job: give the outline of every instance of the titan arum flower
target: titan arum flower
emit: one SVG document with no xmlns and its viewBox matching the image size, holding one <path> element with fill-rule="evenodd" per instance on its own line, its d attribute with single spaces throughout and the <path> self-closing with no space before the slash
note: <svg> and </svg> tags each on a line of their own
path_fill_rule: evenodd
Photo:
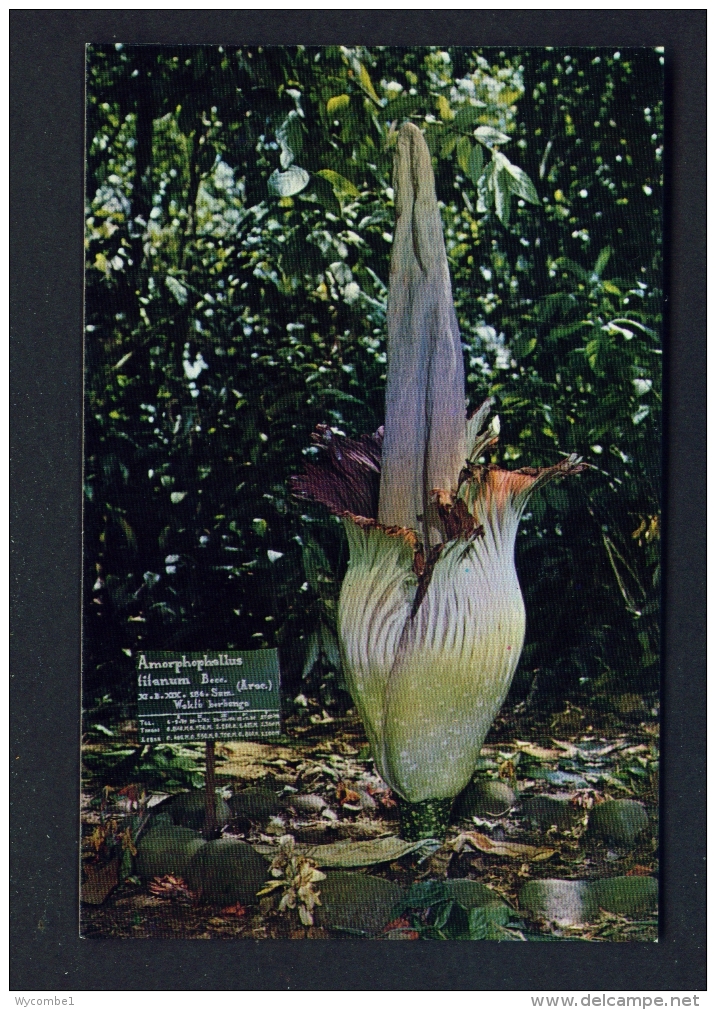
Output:
<svg viewBox="0 0 716 1010">
<path fill-rule="evenodd" d="M 345 676 L 368 736 L 378 771 L 400 799 L 402 833 L 406 838 L 437 837 L 444 833 L 453 800 L 471 780 L 484 739 L 507 694 L 524 642 L 525 610 L 513 558 L 518 524 L 530 495 L 546 482 L 582 469 L 575 455 L 548 469 L 507 470 L 477 462 L 498 443 L 499 418 L 488 423 L 490 400 L 466 421 L 463 359 L 429 151 L 420 130 L 408 122 L 399 131 L 394 166 L 396 223 L 391 262 L 388 307 L 388 361 L 384 429 L 357 439 L 342 438 L 321 424 L 313 438 L 319 451 L 302 476 L 293 478 L 293 493 L 323 503 L 344 520 L 351 556 L 339 599 L 338 630 Z"/>
</svg>

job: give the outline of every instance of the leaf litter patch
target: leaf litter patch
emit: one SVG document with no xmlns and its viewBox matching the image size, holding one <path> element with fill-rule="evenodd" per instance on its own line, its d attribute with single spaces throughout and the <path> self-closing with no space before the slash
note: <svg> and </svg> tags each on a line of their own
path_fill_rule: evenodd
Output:
<svg viewBox="0 0 716 1010">
<path fill-rule="evenodd" d="M 132 749 L 131 728 L 107 738 L 107 761 L 95 742 L 86 768 L 83 798 L 83 935 L 103 937 L 430 939 L 565 940 L 652 940 L 656 939 L 658 742 L 652 726 L 612 725 L 558 740 L 551 724 L 513 713 L 499 719 L 481 755 L 474 780 L 456 802 L 446 842 L 415 846 L 399 838 L 395 799 L 376 773 L 359 722 L 348 719 L 270 744 L 237 743 L 217 745 L 217 801 L 225 826 L 220 843 L 206 842 L 198 829 L 203 802 L 203 766 L 198 748 Z M 289 875 L 271 875 L 285 846 L 290 845 Z M 111 773 L 130 754 L 134 763 L 124 783 Z"/>
</svg>

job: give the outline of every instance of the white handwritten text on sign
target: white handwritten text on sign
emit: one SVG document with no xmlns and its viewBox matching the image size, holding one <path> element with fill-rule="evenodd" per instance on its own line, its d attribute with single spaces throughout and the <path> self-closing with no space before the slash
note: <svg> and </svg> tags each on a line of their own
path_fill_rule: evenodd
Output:
<svg viewBox="0 0 716 1010">
<path fill-rule="evenodd" d="M 141 743 L 163 743 L 205 740 L 259 740 L 280 735 L 279 667 L 277 649 L 266 650 L 189 653 L 161 652 L 139 652 L 137 659 L 138 714 Z"/>
</svg>

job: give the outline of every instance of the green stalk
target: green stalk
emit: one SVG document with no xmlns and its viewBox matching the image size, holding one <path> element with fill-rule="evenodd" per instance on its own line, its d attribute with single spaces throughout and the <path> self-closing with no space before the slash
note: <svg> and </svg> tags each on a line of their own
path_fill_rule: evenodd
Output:
<svg viewBox="0 0 716 1010">
<path fill-rule="evenodd" d="M 413 803 L 399 797 L 398 802 L 400 821 L 400 836 L 407 841 L 416 841 L 429 838 L 441 841 L 445 838 L 454 799 L 430 799 Z"/>
</svg>

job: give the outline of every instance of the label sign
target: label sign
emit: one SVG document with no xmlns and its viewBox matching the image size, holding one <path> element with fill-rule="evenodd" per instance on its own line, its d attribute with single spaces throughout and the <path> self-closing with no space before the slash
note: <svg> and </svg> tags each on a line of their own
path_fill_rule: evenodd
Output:
<svg viewBox="0 0 716 1010">
<path fill-rule="evenodd" d="M 137 662 L 138 718 L 140 743 L 165 743 L 207 740 L 259 740 L 280 735 L 279 663 L 277 649 L 267 650 L 189 653 L 163 652 L 139 652 Z"/>
</svg>

